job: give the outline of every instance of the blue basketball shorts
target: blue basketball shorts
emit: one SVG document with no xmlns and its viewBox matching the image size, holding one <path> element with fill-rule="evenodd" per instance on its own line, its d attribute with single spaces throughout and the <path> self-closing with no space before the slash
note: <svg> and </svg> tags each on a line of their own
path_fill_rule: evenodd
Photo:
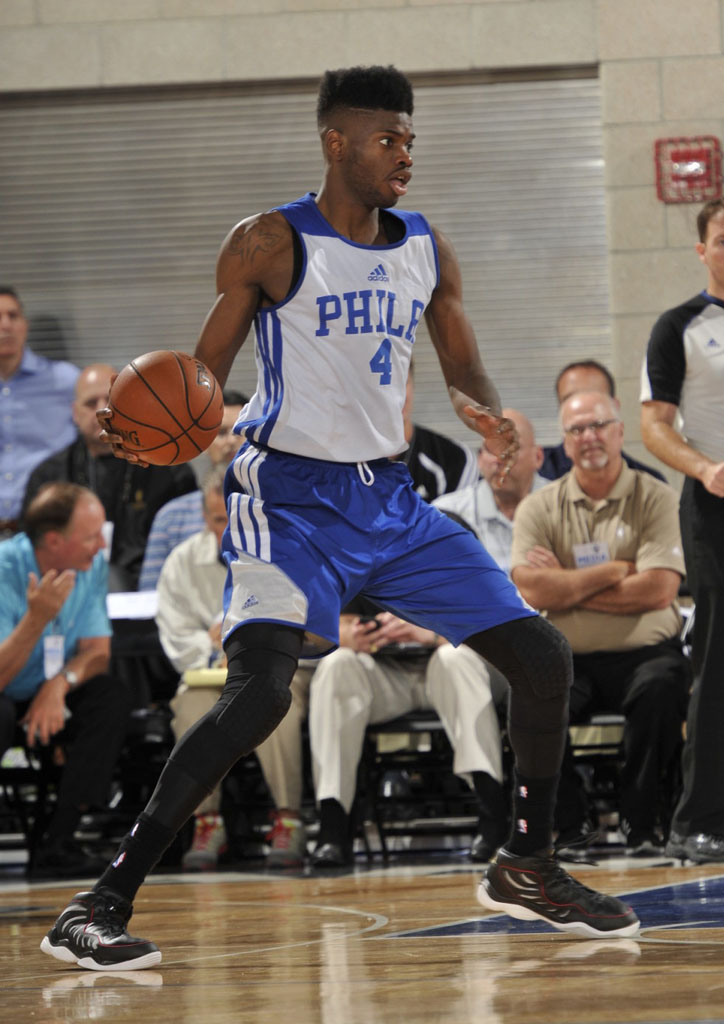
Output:
<svg viewBox="0 0 724 1024">
<path fill-rule="evenodd" d="M 304 657 L 326 653 L 337 645 L 340 609 L 360 593 L 401 617 L 441 635 L 456 645 L 478 632 L 511 620 L 536 615 L 474 535 L 422 500 L 414 490 L 406 465 L 385 459 L 359 464 L 333 463 L 261 448 L 246 442 L 226 472 L 226 493 L 229 522 L 222 541 L 223 557 L 229 569 L 224 596 L 224 638 L 241 625 L 253 622 L 279 622 L 306 630 Z"/>
</svg>

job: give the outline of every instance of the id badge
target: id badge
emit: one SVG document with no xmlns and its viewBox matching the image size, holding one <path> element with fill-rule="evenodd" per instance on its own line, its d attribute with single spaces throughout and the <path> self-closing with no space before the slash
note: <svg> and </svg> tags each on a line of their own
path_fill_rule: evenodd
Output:
<svg viewBox="0 0 724 1024">
<path fill-rule="evenodd" d="M 577 568 L 584 568 L 609 562 L 610 558 L 609 547 L 607 542 L 603 541 L 601 542 L 591 542 L 573 545 L 573 552 L 575 563 Z"/>
<path fill-rule="evenodd" d="M 50 679 L 59 674 L 65 664 L 64 635 L 52 634 L 43 637 L 44 661 L 44 675 L 46 679 Z"/>
<path fill-rule="evenodd" d="M 102 550 L 103 557 L 107 562 L 110 561 L 114 531 L 114 522 L 106 520 L 101 529 L 102 535 L 105 542 L 105 546 Z"/>
</svg>

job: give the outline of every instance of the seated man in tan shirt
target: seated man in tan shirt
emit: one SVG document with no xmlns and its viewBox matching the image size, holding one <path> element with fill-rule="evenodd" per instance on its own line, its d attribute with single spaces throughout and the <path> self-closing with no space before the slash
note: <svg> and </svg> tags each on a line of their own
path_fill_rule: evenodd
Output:
<svg viewBox="0 0 724 1024">
<path fill-rule="evenodd" d="M 568 474 L 525 498 L 517 510 L 513 532 L 512 577 L 525 599 L 564 633 L 574 652 L 574 680 L 570 702 L 571 724 L 595 712 L 617 712 L 626 715 L 620 816 L 630 853 L 654 853 L 661 845 L 660 827 L 666 828 L 669 808 L 659 809 L 660 782 L 674 764 L 680 750 L 690 677 L 689 664 L 679 641 L 681 620 L 676 598 L 684 567 L 678 521 L 678 498 L 672 488 L 643 472 L 630 469 L 622 459 L 623 428 L 614 399 L 602 393 L 578 392 L 566 399 L 560 410 L 566 450 L 574 466 Z M 564 759 L 557 809 L 559 847 L 586 833 L 587 811 L 569 749 Z"/>
</svg>

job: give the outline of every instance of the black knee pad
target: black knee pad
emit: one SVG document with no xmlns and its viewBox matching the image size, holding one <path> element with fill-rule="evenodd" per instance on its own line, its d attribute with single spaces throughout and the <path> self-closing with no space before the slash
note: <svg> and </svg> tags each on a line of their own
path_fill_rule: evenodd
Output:
<svg viewBox="0 0 724 1024">
<path fill-rule="evenodd" d="M 559 771 L 568 721 L 568 697 L 572 680 L 572 657 L 569 645 L 563 636 L 543 618 L 531 616 L 503 624 L 473 636 L 466 643 L 488 660 L 507 677 L 511 688 L 508 729 L 518 771 L 527 778 L 552 779 Z"/>
<path fill-rule="evenodd" d="M 216 704 L 179 740 L 169 759 L 169 771 L 163 774 L 178 779 L 176 790 L 193 789 L 192 783 L 200 788 L 189 797 L 191 804 L 213 789 L 238 759 L 251 752 L 268 737 L 288 711 L 291 701 L 290 683 L 296 667 L 298 654 L 301 650 L 303 631 L 292 628 L 263 624 L 241 628 L 235 632 L 226 647 L 229 664 L 226 684 Z"/>
<path fill-rule="evenodd" d="M 234 736 L 248 734 L 251 724 L 256 737 L 253 747 L 257 746 L 273 731 L 289 709 L 291 702 L 290 684 L 296 669 L 303 639 L 303 631 L 274 624 L 258 623 L 243 627 L 235 631 L 225 644 L 228 664 L 226 685 L 213 711 L 217 724 L 223 731 Z"/>
<path fill-rule="evenodd" d="M 572 681 L 572 654 L 566 638 L 542 616 L 530 616 L 505 623 L 474 635 L 465 643 L 487 660 L 506 676 L 513 691 L 528 691 L 535 699 L 546 700 L 568 695 Z"/>
</svg>

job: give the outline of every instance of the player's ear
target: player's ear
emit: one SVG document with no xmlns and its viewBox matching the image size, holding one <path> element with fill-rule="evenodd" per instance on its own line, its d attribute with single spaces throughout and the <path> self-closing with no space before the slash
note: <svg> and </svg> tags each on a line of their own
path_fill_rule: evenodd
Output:
<svg viewBox="0 0 724 1024">
<path fill-rule="evenodd" d="M 344 134 L 337 129 L 332 128 L 327 130 L 323 137 L 323 146 L 328 159 L 331 161 L 338 161 L 344 154 L 346 146 L 346 140 Z"/>
</svg>

